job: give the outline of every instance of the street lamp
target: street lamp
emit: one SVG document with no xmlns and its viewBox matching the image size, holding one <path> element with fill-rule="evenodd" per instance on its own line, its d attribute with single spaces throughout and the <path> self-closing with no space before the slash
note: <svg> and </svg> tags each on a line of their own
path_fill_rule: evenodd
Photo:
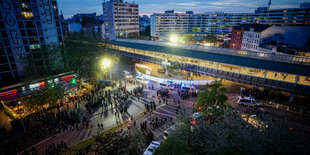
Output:
<svg viewBox="0 0 310 155">
<path fill-rule="evenodd" d="M 169 39 L 169 41 L 173 43 L 177 43 L 179 40 L 178 36 L 176 35 L 171 35 Z"/>
<path fill-rule="evenodd" d="M 105 68 L 110 67 L 111 63 L 112 62 L 108 59 L 104 59 L 101 64 L 103 68 Z"/>
<path fill-rule="evenodd" d="M 101 64 L 101 66 L 103 69 L 107 69 L 109 66 L 109 70 L 110 74 L 109 72 L 110 76 L 110 80 L 112 80 L 111 75 L 111 66 L 110 68 L 111 64 L 111 60 L 107 59 L 104 59 Z"/>
</svg>

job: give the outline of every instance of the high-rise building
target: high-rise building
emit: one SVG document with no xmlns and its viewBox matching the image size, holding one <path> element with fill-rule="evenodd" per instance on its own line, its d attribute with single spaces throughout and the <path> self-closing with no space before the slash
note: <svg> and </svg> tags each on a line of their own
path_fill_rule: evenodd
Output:
<svg viewBox="0 0 310 155">
<path fill-rule="evenodd" d="M 243 23 L 253 23 L 255 19 L 254 18 L 253 14 L 237 13 L 224 13 L 220 12 L 216 13 L 194 14 L 188 10 L 187 14 L 179 13 L 175 13 L 172 11 L 168 11 L 164 13 L 155 14 L 151 15 L 151 36 L 157 37 L 166 35 L 170 33 L 178 33 L 185 34 L 187 33 L 199 35 L 200 34 L 226 34 L 230 33 L 232 25 L 233 26 L 239 25 Z"/>
<path fill-rule="evenodd" d="M 309 3 L 303 3 L 300 8 L 292 8 L 269 10 L 267 6 L 259 8 L 253 13 L 212 13 L 194 14 L 193 12 L 181 13 L 176 13 L 172 10 L 167 11 L 164 13 L 154 13 L 151 17 L 151 36 L 155 37 L 159 37 L 166 36 L 170 33 L 186 34 L 186 33 L 198 35 L 210 34 L 225 35 L 230 34 L 233 26 L 237 26 L 243 24 L 257 23 L 261 24 L 276 25 L 282 26 L 305 25 L 310 25 L 310 9 L 307 4 Z"/>
<path fill-rule="evenodd" d="M 139 11 L 138 4 L 132 3 L 123 2 L 123 0 L 111 0 L 107 2 L 103 2 L 102 7 L 103 5 L 103 18 L 105 26 L 105 37 L 107 38 L 114 39 L 118 37 L 126 37 L 131 34 L 139 34 Z"/>
<path fill-rule="evenodd" d="M 9 81 L 23 75 L 23 62 L 21 61 L 21 57 L 26 56 L 31 59 L 31 63 L 35 68 L 33 69 L 44 69 L 46 57 L 40 54 L 40 49 L 51 45 L 62 45 L 63 41 L 63 37 L 61 27 L 57 4 L 57 0 L 0 0 L 0 30 L 1 34 L 0 43 L 0 82 Z"/>
</svg>

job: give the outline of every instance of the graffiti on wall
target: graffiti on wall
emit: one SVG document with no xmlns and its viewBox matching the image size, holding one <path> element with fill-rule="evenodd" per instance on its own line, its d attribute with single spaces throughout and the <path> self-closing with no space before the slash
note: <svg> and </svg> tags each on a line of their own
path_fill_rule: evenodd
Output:
<svg viewBox="0 0 310 155">
<path fill-rule="evenodd" d="M 53 22 L 52 17 L 52 13 L 50 4 L 50 0 L 42 0 L 44 11 L 44 13 L 47 25 L 48 24 L 52 24 Z"/>
</svg>

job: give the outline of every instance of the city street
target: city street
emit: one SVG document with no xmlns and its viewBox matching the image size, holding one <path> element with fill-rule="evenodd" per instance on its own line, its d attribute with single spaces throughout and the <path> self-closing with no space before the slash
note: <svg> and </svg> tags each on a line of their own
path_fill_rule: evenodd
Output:
<svg viewBox="0 0 310 155">
<path fill-rule="evenodd" d="M 120 117 L 115 117 L 115 106 L 109 105 L 106 110 L 103 106 L 99 106 L 93 110 L 95 111 L 91 114 L 86 111 L 84 107 L 85 102 L 81 104 L 81 112 L 79 116 L 81 120 L 85 116 L 89 121 L 92 126 L 91 130 L 89 125 L 86 129 L 86 127 L 80 126 L 78 130 L 74 129 L 66 131 L 66 132 L 49 137 L 36 144 L 27 146 L 29 150 L 33 145 L 39 153 L 42 153 L 46 147 L 53 143 L 57 144 L 63 141 L 70 147 L 75 145 L 82 141 L 102 132 L 110 129 L 121 123 L 128 121 L 130 116 L 136 117 L 144 112 L 145 108 L 144 103 L 148 103 L 155 100 L 157 107 L 153 112 L 149 112 L 137 120 L 136 121 L 138 125 L 142 122 L 146 122 L 150 123 L 152 119 L 156 118 L 161 119 L 167 117 L 167 119 L 173 118 L 173 121 L 176 117 L 176 110 L 178 105 L 173 103 L 173 99 L 180 100 L 181 109 L 183 108 L 190 112 L 192 110 L 193 104 L 197 102 L 197 97 L 191 97 L 186 100 L 182 100 L 178 95 L 176 90 L 172 91 L 170 95 L 169 105 L 163 104 L 159 105 L 156 92 L 159 88 L 159 83 L 152 81 L 148 84 L 154 86 L 154 90 L 152 90 L 145 88 L 141 94 L 143 98 L 137 99 L 139 98 L 131 96 L 129 99 L 129 103 L 128 114 L 130 115 L 125 114 Z M 282 118 L 286 118 L 306 126 L 310 125 L 309 117 L 304 117 L 306 116 L 300 114 L 288 112 L 270 107 L 266 106 L 260 106 L 259 110 L 263 112 L 267 112 L 276 117 Z M 240 114 L 243 114 L 248 107 L 237 105 L 237 98 L 238 94 L 234 86 L 227 84 L 229 93 L 227 93 L 228 99 L 228 103 L 232 105 Z M 156 129 L 151 129 L 149 125 L 148 127 L 153 133 L 154 135 L 154 140 L 162 141 L 164 131 L 172 125 L 171 123 L 167 123 Z M 138 83 L 134 83 L 134 84 L 126 82 L 126 89 L 130 92 L 135 88 L 142 85 Z M 104 128 L 102 129 L 98 128 L 97 123 L 102 123 Z M 123 79 L 122 83 L 124 84 L 125 82 Z"/>
</svg>

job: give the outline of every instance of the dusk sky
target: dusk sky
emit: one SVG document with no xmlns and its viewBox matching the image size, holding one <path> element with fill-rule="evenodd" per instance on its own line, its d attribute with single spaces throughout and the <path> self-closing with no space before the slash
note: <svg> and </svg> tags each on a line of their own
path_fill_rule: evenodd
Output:
<svg viewBox="0 0 310 155">
<path fill-rule="evenodd" d="M 194 11 L 195 13 L 212 12 L 220 12 L 218 11 L 227 12 L 254 12 L 255 8 L 262 6 L 267 6 L 268 0 L 134 0 L 135 3 L 139 4 L 139 9 L 140 15 L 150 15 L 156 12 L 157 13 L 163 12 L 166 10 L 173 9 L 177 12 L 184 12 L 190 10 Z M 102 14 L 102 4 L 103 0 L 58 0 L 58 4 L 59 8 L 64 13 L 65 17 L 69 17 L 75 14 L 80 13 L 92 13 L 96 11 L 97 15 Z M 305 2 L 309 2 L 309 0 L 272 0 L 271 9 L 286 8 L 290 8 L 299 7 L 300 3 Z M 132 2 L 132 0 L 126 2 Z"/>
</svg>

